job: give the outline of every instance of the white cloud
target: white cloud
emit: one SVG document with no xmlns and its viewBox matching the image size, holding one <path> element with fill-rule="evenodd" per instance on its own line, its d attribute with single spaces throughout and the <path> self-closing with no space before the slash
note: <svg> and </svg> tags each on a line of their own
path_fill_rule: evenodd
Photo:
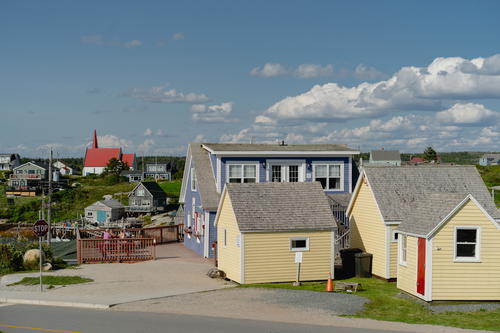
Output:
<svg viewBox="0 0 500 333">
<path fill-rule="evenodd" d="M 436 115 L 437 120 L 443 123 L 448 124 L 474 125 L 483 124 L 489 122 L 494 122 L 500 118 L 500 113 L 487 109 L 484 105 L 471 103 L 467 103 L 463 104 L 457 103 L 448 109 L 444 111 L 438 112 Z"/>
<path fill-rule="evenodd" d="M 294 74 L 297 76 L 301 78 L 312 78 L 326 76 L 331 76 L 333 73 L 333 66 L 330 64 L 323 66 L 315 64 L 301 64 L 294 70 Z"/>
<path fill-rule="evenodd" d="M 257 122 L 295 121 L 304 120 L 317 120 L 330 121 L 379 116 L 406 110 L 422 111 L 429 110 L 442 110 L 449 100 L 469 100 L 475 98 L 500 98 L 500 74 L 496 75 L 495 68 L 492 64 L 487 68 L 483 67 L 485 63 L 492 63 L 496 56 L 480 60 L 475 59 L 469 60 L 458 58 L 436 58 L 428 67 L 404 67 L 387 80 L 371 83 L 365 82 L 351 88 L 339 86 L 335 83 L 314 86 L 311 90 L 299 95 L 285 98 L 271 106 L 261 115 L 256 118 Z M 477 73 L 463 72 L 464 64 L 474 64 Z"/>
<path fill-rule="evenodd" d="M 143 100 L 143 101 L 157 103 L 186 103 L 190 104 L 201 103 L 209 101 L 209 97 L 204 94 L 190 93 L 185 93 L 179 92 L 175 89 L 169 89 L 167 85 L 160 85 L 146 90 L 135 88 L 131 89 L 123 94 L 125 96 Z"/>
<path fill-rule="evenodd" d="M 81 42 L 85 44 L 89 44 L 100 45 L 104 44 L 104 41 L 102 36 L 100 35 L 90 35 L 88 36 L 82 36 L 81 38 Z"/>
<path fill-rule="evenodd" d="M 212 105 L 208 106 L 202 105 L 194 105 L 190 108 L 193 113 L 191 118 L 195 121 L 206 122 L 214 123 L 212 122 L 231 122 L 235 121 L 230 118 L 233 108 L 233 102 L 226 102 L 219 105 Z"/>
<path fill-rule="evenodd" d="M 265 77 L 269 77 L 282 76 L 287 74 L 288 72 L 286 68 L 282 65 L 277 63 L 276 64 L 270 63 L 266 63 L 262 68 L 258 67 L 253 68 L 250 72 L 250 75 L 255 76 Z"/>
<path fill-rule="evenodd" d="M 126 48 L 133 48 L 141 46 L 143 43 L 139 40 L 132 40 L 128 42 L 126 42 L 122 45 Z"/>
<path fill-rule="evenodd" d="M 199 134 L 194 138 L 193 142 L 206 142 L 206 139 L 204 135 L 200 134 Z"/>
<path fill-rule="evenodd" d="M 141 153 L 146 153 L 150 152 L 150 151 L 155 144 L 155 140 L 151 139 L 147 139 L 142 143 L 137 146 L 137 150 Z"/>
<path fill-rule="evenodd" d="M 179 33 L 175 33 L 172 37 L 173 40 L 181 40 L 185 38 L 185 35 L 183 33 L 177 32 Z"/>
<path fill-rule="evenodd" d="M 382 79 L 386 76 L 384 74 L 373 67 L 368 67 L 362 64 L 359 64 L 355 69 L 353 73 L 353 75 L 356 79 L 361 80 L 373 81 L 374 80 Z"/>
<path fill-rule="evenodd" d="M 98 141 L 99 147 L 104 148 L 106 147 L 111 148 L 124 148 L 132 146 L 132 141 L 131 141 L 127 139 L 120 138 L 114 135 L 108 134 L 102 136 L 98 136 Z M 90 141 L 87 145 L 88 146 L 92 145 Z"/>
<path fill-rule="evenodd" d="M 265 77 L 274 77 L 279 76 L 292 75 L 301 78 L 313 78 L 325 76 L 331 76 L 333 73 L 333 66 L 330 64 L 324 66 L 317 64 L 301 64 L 294 68 L 288 68 L 281 64 L 277 63 L 267 63 L 261 67 L 255 67 L 250 71 L 250 75 L 254 76 Z"/>
<path fill-rule="evenodd" d="M 150 128 L 147 128 L 144 133 L 144 136 L 151 136 L 153 132 Z"/>
</svg>

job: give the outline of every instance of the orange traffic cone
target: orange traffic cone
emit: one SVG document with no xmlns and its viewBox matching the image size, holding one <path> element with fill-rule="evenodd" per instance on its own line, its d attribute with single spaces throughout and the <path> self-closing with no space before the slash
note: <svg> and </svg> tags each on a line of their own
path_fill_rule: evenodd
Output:
<svg viewBox="0 0 500 333">
<path fill-rule="evenodd" d="M 326 291 L 329 292 L 333 292 L 333 284 L 332 277 L 331 273 L 329 273 L 329 277 L 327 281 L 326 287 Z"/>
</svg>

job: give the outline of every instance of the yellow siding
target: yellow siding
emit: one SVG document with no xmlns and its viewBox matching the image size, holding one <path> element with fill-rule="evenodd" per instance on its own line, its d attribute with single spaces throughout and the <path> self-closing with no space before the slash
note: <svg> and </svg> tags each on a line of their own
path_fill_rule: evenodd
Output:
<svg viewBox="0 0 500 333">
<path fill-rule="evenodd" d="M 276 282 L 295 281 L 296 275 L 295 252 L 290 252 L 290 238 L 295 237 L 309 237 L 309 251 L 304 251 L 300 279 L 301 281 L 314 280 L 326 280 L 331 269 L 332 259 L 331 249 L 332 243 L 332 232 L 328 231 L 316 231 L 314 232 L 282 232 L 248 233 L 244 233 L 244 267 L 245 283 L 257 283 Z"/>
<path fill-rule="evenodd" d="M 409 236 L 407 236 L 407 265 L 405 266 L 398 263 L 397 282 L 397 287 L 402 290 L 413 295 L 417 295 L 416 291 L 417 275 L 417 256 L 418 238 Z"/>
<path fill-rule="evenodd" d="M 477 206 L 473 201 L 469 201 L 446 223 L 432 239 L 432 300 L 500 300 L 500 231 Z M 455 226 L 480 226 L 480 262 L 464 263 L 454 262 Z"/>
<path fill-rule="evenodd" d="M 392 242 L 393 236 L 393 231 L 397 229 L 397 226 L 390 226 L 390 240 L 389 238 L 390 246 L 390 278 L 396 278 L 397 276 L 397 271 L 398 251 L 398 244 L 396 240 L 396 242 Z"/>
<path fill-rule="evenodd" d="M 351 248 L 359 248 L 368 253 L 373 254 L 372 273 L 380 277 L 387 278 L 391 278 L 386 273 L 386 227 L 382 219 L 370 187 L 361 180 L 363 182 L 360 186 L 358 194 L 354 201 L 350 217 L 351 237 Z"/>
<path fill-rule="evenodd" d="M 224 197 L 221 209 L 219 213 L 219 217 L 217 225 L 217 230 L 218 268 L 225 272 L 227 277 L 232 280 L 241 283 L 241 240 L 240 243 L 240 247 L 238 247 L 237 241 L 241 234 L 237 224 L 231 201 L 229 195 L 226 193 Z M 224 248 L 224 230 L 226 230 L 227 246 Z"/>
</svg>

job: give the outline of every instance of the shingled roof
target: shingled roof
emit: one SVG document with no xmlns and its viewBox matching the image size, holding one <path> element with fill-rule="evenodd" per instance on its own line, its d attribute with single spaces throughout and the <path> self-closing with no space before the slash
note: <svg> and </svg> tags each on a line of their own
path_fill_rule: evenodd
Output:
<svg viewBox="0 0 500 333">
<path fill-rule="evenodd" d="M 272 144 L 250 144 L 228 143 L 203 143 L 204 146 L 213 151 L 218 152 L 238 151 L 239 152 L 253 152 L 251 151 L 260 152 L 271 151 L 276 152 L 280 151 L 287 152 L 287 151 L 294 152 L 318 152 L 331 151 L 352 152 L 356 153 L 359 152 L 355 149 L 350 148 L 346 145 L 340 144 L 292 144 L 288 145 Z"/>
<path fill-rule="evenodd" d="M 159 185 L 158 183 L 154 182 L 143 182 L 139 183 L 141 184 L 156 198 L 165 198 L 167 197 L 165 192 L 164 191 Z"/>
<path fill-rule="evenodd" d="M 319 182 L 279 183 L 268 183 L 226 184 L 226 191 L 230 198 L 239 228 L 242 232 L 261 231 L 282 231 L 305 230 L 328 230 L 336 228 L 336 224 L 326 196 Z"/>
<path fill-rule="evenodd" d="M 190 143 L 191 157 L 194 163 L 197 180 L 197 185 L 201 200 L 201 205 L 204 209 L 211 210 L 217 210 L 220 195 L 217 191 L 215 178 L 213 172 L 208 151 L 202 148 L 202 143 Z"/>
<path fill-rule="evenodd" d="M 385 221 L 402 221 L 412 214 L 416 208 L 429 203 L 429 197 L 433 194 L 440 193 L 444 196 L 456 196 L 463 199 L 470 193 L 494 219 L 500 219 L 500 212 L 496 207 L 480 175 L 474 166 L 423 166 L 401 167 L 375 167 L 365 166 L 364 171 L 373 192 L 381 213 Z M 446 201 L 443 205 L 443 209 L 448 209 Z M 435 202 L 434 204 L 438 208 L 440 202 Z M 440 215 L 440 211 L 435 214 Z"/>
</svg>

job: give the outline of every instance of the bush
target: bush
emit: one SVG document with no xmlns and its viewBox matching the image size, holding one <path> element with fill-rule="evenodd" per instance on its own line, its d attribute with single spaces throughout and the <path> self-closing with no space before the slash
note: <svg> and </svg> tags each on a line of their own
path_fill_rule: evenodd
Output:
<svg viewBox="0 0 500 333">
<path fill-rule="evenodd" d="M 0 244 L 0 273 L 7 273 L 24 270 L 28 270 L 37 269 L 39 265 L 29 265 L 26 268 L 23 264 L 23 256 L 26 251 L 30 249 L 38 249 L 39 247 L 38 242 L 15 242 L 17 243 L 5 244 Z M 54 259 L 51 250 L 47 245 L 43 244 L 42 246 L 42 250 L 44 253 L 47 262 L 52 262 Z"/>
</svg>

